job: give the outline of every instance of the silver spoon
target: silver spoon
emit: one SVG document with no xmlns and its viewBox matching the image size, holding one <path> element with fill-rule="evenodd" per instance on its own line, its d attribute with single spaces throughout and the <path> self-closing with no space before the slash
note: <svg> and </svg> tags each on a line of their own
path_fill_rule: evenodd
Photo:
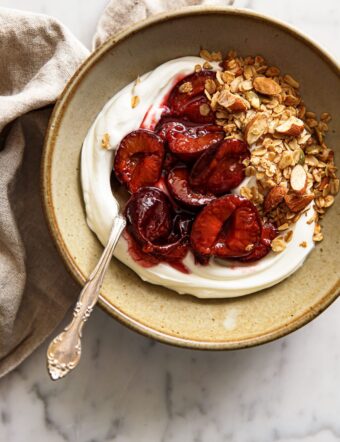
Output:
<svg viewBox="0 0 340 442">
<path fill-rule="evenodd" d="M 106 271 L 114 250 L 121 234 L 126 224 L 125 218 L 121 214 L 117 214 L 113 221 L 113 225 L 108 242 L 96 266 L 82 290 L 73 311 L 73 319 L 57 337 L 53 339 L 48 348 L 47 353 L 47 365 L 50 376 L 52 380 L 58 380 L 65 376 L 78 365 L 81 355 L 81 346 L 82 328 L 89 317 L 99 297 L 99 291 Z"/>
</svg>

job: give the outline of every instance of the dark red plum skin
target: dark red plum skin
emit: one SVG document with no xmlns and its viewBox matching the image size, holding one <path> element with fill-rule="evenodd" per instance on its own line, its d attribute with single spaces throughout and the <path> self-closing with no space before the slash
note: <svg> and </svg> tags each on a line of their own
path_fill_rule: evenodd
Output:
<svg viewBox="0 0 340 442">
<path fill-rule="evenodd" d="M 260 217 L 256 208 L 250 201 L 237 195 L 226 195 L 213 201 L 200 212 L 195 219 L 191 231 L 190 241 L 192 249 L 199 255 L 208 256 L 215 256 L 226 259 L 231 258 L 240 258 L 248 255 L 255 245 L 260 241 L 262 224 Z"/>
<path fill-rule="evenodd" d="M 235 139 L 227 139 L 222 142 L 214 146 L 201 155 L 192 168 L 189 181 L 192 188 L 203 193 L 209 192 L 217 196 L 225 194 L 240 185 L 245 177 L 245 167 L 242 162 L 251 155 L 246 144 L 242 141 Z"/>
<path fill-rule="evenodd" d="M 186 254 L 188 250 L 188 238 L 189 222 L 186 215 L 175 215 L 169 199 L 167 195 L 159 189 L 154 187 L 145 187 L 140 189 L 130 197 L 125 209 L 125 213 L 127 220 L 127 230 L 132 235 L 139 245 L 144 253 L 148 253 L 166 260 L 181 260 Z"/>
<path fill-rule="evenodd" d="M 189 179 L 189 174 L 188 169 L 184 166 L 177 166 L 171 170 L 167 176 L 167 186 L 172 197 L 180 204 L 184 207 L 192 210 L 196 210 L 201 208 L 208 204 L 216 198 L 213 194 L 202 194 L 191 189 L 188 181 Z"/>
</svg>

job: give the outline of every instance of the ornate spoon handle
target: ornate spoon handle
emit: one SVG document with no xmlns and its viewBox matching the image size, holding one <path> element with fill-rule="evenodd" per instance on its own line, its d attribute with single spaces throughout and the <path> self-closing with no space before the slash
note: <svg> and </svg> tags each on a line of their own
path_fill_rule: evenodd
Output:
<svg viewBox="0 0 340 442">
<path fill-rule="evenodd" d="M 98 299 L 100 288 L 107 268 L 118 240 L 126 224 L 125 218 L 119 214 L 114 218 L 112 230 L 107 244 L 96 266 L 80 294 L 76 305 L 73 312 L 73 318 L 69 325 L 65 327 L 64 331 L 59 334 L 50 344 L 47 351 L 47 364 L 49 373 L 52 380 L 57 380 L 65 376 L 78 365 L 81 355 L 81 345 L 82 329 L 86 321 L 89 317 Z"/>
</svg>

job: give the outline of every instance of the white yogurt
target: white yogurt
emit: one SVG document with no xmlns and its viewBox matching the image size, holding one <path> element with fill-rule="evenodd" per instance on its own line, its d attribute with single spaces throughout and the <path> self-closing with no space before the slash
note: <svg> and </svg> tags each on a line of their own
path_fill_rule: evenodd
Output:
<svg viewBox="0 0 340 442">
<path fill-rule="evenodd" d="M 171 90 L 179 75 L 187 75 L 193 72 L 195 64 L 203 64 L 203 59 L 196 57 L 182 57 L 163 64 L 154 70 L 142 76 L 138 84 L 131 83 L 109 100 L 97 117 L 84 140 L 81 161 L 81 177 L 88 224 L 104 246 L 107 242 L 113 218 L 117 213 L 117 204 L 111 190 L 110 178 L 115 150 L 123 137 L 140 126 L 147 112 L 147 117 L 144 123 L 149 124 L 160 116 L 162 100 Z M 248 265 L 233 261 L 211 260 L 208 266 L 196 265 L 190 252 L 183 261 L 191 274 L 184 274 L 164 262 L 148 269 L 141 266 L 129 255 L 127 240 L 120 238 L 114 256 L 132 269 L 145 281 L 170 288 L 181 294 L 190 294 L 202 298 L 222 298 L 242 296 L 274 285 L 286 278 L 299 268 L 314 246 L 312 238 L 315 225 L 306 223 L 313 213 L 311 208 L 306 215 L 302 216 L 293 229 L 293 238 L 284 252 L 276 255 L 272 252 L 260 261 Z M 109 133 L 110 149 L 105 149 L 100 145 L 105 133 Z M 134 94 L 140 98 L 140 102 L 136 108 L 131 108 L 131 98 Z M 307 244 L 306 249 L 298 245 L 304 240 Z"/>
</svg>

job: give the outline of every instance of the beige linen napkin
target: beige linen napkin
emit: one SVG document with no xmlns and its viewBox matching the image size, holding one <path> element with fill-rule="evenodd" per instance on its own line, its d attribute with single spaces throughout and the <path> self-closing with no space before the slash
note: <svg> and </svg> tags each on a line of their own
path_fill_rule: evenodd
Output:
<svg viewBox="0 0 340 442">
<path fill-rule="evenodd" d="M 67 80 L 88 53 L 87 49 L 68 31 L 54 19 L 49 17 L 0 8 L 0 375 L 3 375 L 16 366 L 39 345 L 61 320 L 79 290 L 62 265 L 49 235 L 42 211 L 40 191 L 40 163 L 43 140 L 51 109 L 49 105 L 56 100 Z"/>
<path fill-rule="evenodd" d="M 146 18 L 151 15 L 173 9 L 187 6 L 206 5 L 217 5 L 226 6 L 234 4 L 234 0 L 111 0 L 105 10 L 99 21 L 96 33 L 93 40 L 93 46 L 97 47 L 111 35 L 130 25 Z"/>
<path fill-rule="evenodd" d="M 53 18 L 41 15 L 0 8 L 0 377 L 7 373 L 21 362 L 54 330 L 78 295 L 79 289 L 65 269 L 49 235 L 43 214 L 40 192 L 40 164 L 43 140 L 51 110 L 51 105 L 58 97 L 68 79 L 89 52 L 66 28 Z M 94 42 L 95 47 L 122 28 L 151 14 L 180 6 L 217 3 L 227 5 L 229 1 L 111 0 L 100 20 Z"/>
</svg>

